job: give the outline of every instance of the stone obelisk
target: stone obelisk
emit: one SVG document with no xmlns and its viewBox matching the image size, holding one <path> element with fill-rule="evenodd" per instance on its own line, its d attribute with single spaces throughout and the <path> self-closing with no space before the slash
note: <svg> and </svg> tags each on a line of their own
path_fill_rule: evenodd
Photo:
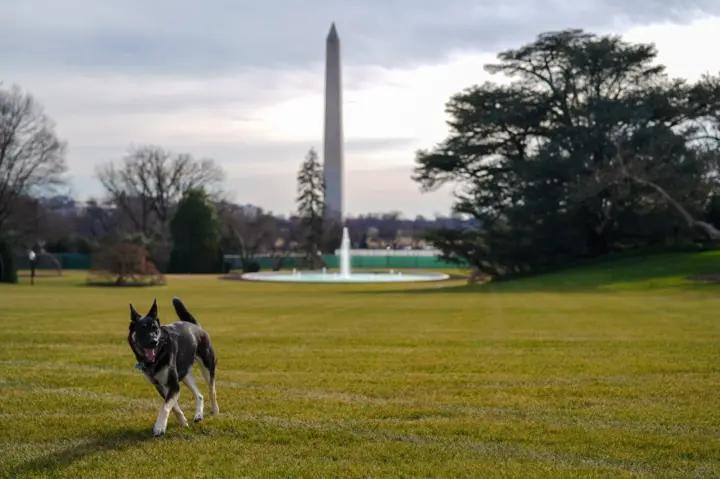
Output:
<svg viewBox="0 0 720 479">
<path fill-rule="evenodd" d="M 343 219 L 343 143 L 342 110 L 341 70 L 340 59 L 340 40 L 333 22 L 326 41 L 325 101 L 324 134 L 324 151 L 325 209 L 327 218 L 341 223 Z"/>
</svg>

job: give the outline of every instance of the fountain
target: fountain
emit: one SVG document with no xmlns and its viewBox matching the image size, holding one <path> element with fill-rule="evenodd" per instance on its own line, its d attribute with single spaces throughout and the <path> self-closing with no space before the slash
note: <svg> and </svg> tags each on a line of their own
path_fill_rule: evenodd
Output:
<svg viewBox="0 0 720 479">
<path fill-rule="evenodd" d="M 340 252 L 339 273 L 330 274 L 325 267 L 320 271 L 298 271 L 294 267 L 290 273 L 282 272 L 266 272 L 246 273 L 242 275 L 242 279 L 256 281 L 287 282 L 320 283 L 382 283 L 438 281 L 448 279 L 449 275 L 442 273 L 405 273 L 392 270 L 388 273 L 353 273 L 351 269 L 351 262 L 350 239 L 347 226 L 343 230 Z"/>
</svg>

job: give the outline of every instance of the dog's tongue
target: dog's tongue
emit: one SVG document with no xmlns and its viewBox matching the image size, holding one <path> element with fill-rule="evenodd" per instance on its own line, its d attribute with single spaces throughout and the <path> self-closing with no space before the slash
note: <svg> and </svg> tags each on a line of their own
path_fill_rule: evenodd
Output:
<svg viewBox="0 0 720 479">
<path fill-rule="evenodd" d="M 155 349 L 152 349 L 144 348 L 144 352 L 146 359 L 150 362 L 154 362 L 155 360 L 156 354 Z"/>
</svg>

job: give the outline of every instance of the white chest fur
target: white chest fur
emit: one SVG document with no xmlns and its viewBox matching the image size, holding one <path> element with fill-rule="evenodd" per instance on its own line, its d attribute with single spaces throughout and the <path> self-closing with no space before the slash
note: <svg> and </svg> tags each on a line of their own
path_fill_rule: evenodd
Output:
<svg viewBox="0 0 720 479">
<path fill-rule="evenodd" d="M 153 377 L 155 381 L 164 386 L 167 384 L 167 383 L 169 368 L 167 365 L 156 372 Z"/>
<path fill-rule="evenodd" d="M 151 383 L 159 387 L 163 395 L 167 394 L 167 383 L 169 368 L 170 367 L 166 366 L 161 369 L 157 371 L 154 375 L 145 374 L 146 379 Z"/>
</svg>

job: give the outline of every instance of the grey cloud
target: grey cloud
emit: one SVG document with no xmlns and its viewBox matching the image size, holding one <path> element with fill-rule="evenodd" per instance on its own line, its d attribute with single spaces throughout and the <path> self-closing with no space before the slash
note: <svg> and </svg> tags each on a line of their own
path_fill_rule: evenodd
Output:
<svg viewBox="0 0 720 479">
<path fill-rule="evenodd" d="M 64 70 L 81 69 L 130 73 L 177 72 L 208 75 L 251 67 L 292 68 L 322 61 L 324 35 L 331 21 L 336 20 L 345 48 L 345 62 L 391 66 L 402 63 L 427 61 L 455 50 L 495 51 L 531 39 L 541 31 L 573 27 L 605 30 L 619 24 L 642 24 L 666 20 L 676 22 L 687 21 L 704 14 L 720 13 L 720 1 L 641 0 L 630 2 L 615 0 L 574 1 L 570 0 L 537 1 L 401 0 L 332 1 L 328 0 L 268 2 L 243 1 L 135 0 L 100 2 L 93 0 L 26 0 L 0 3 L 0 44 L 4 46 L 0 68 L 40 65 Z"/>
</svg>

